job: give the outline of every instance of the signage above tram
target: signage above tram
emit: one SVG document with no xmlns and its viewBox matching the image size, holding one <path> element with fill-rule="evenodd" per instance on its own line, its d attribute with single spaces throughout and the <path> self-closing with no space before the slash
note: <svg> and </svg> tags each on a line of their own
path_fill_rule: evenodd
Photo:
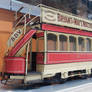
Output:
<svg viewBox="0 0 92 92">
<path fill-rule="evenodd" d="M 75 16 L 70 13 L 65 13 L 56 9 L 51 8 L 53 9 L 51 9 L 43 7 L 41 7 L 41 22 L 54 24 L 64 26 L 75 28 L 79 29 L 84 30 L 92 31 L 92 21 L 85 19 Z"/>
</svg>

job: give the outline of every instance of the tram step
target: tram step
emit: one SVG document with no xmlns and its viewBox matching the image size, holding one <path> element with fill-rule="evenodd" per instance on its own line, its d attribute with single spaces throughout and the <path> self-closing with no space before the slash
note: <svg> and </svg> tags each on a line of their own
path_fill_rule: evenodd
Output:
<svg viewBox="0 0 92 92">
<path fill-rule="evenodd" d="M 27 82 L 31 81 L 40 80 L 42 79 L 41 74 L 42 73 L 36 72 L 32 72 L 30 73 L 29 73 L 25 76 L 24 81 Z"/>
</svg>

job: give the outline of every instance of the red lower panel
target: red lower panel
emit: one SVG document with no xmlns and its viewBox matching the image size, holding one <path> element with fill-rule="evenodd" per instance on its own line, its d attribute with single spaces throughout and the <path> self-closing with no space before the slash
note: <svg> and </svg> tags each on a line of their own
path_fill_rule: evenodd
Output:
<svg viewBox="0 0 92 92">
<path fill-rule="evenodd" d="M 50 52 L 52 53 L 47 53 L 47 64 L 53 64 L 64 63 L 68 63 L 81 62 L 90 62 L 88 61 L 92 62 L 92 53 L 85 53 L 87 52 L 82 53 L 78 52 L 80 53 L 72 53 L 74 52 L 68 53 L 63 52 L 65 53 L 61 52 L 61 53 L 56 52 L 58 53 L 54 53 Z"/>
<path fill-rule="evenodd" d="M 20 74 L 24 74 L 25 72 L 25 59 L 22 57 L 6 57 L 5 60 L 5 72 L 7 73 Z"/>
<path fill-rule="evenodd" d="M 44 64 L 44 53 L 37 53 L 37 57 L 36 58 L 37 64 Z"/>
</svg>

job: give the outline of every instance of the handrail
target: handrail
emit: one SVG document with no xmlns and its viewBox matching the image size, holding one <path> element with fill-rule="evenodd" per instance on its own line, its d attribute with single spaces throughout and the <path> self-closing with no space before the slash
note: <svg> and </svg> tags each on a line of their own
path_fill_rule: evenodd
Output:
<svg viewBox="0 0 92 92">
<path fill-rule="evenodd" d="M 16 26 L 15 24 L 13 31 L 21 21 L 25 18 L 26 18 L 27 15 L 31 15 L 28 13 L 26 13 L 16 24 Z M 21 7 L 17 12 L 21 11 L 24 7 Z M 35 6 L 39 7 L 41 5 L 39 4 Z M 35 18 L 33 19 L 31 20 L 33 21 L 35 19 L 37 19 Z M 31 21 L 26 24 L 28 25 Z M 28 9 L 31 10 L 31 9 L 32 8 Z"/>
<path fill-rule="evenodd" d="M 26 33 L 26 29 L 27 25 L 33 21 L 36 22 L 34 20 L 40 16 L 33 17 L 32 20 L 30 16 L 32 14 L 28 13 L 24 13 L 26 14 L 22 15 L 18 21 L 15 22 L 17 23 L 13 26 L 13 30 L 11 34 L 12 35 L 16 30 L 15 30 L 19 23 L 22 23 L 20 22 L 24 21 L 23 27 L 21 29 L 24 33 L 25 34 Z M 8 54 L 10 46 L 11 47 L 13 46 L 9 45 L 8 46 L 8 48 L 6 50 L 7 54 Z M 27 23 L 27 18 L 26 20 L 27 16 L 28 14 L 29 16 L 29 21 Z M 8 45 L 9 43 L 10 45 L 10 40 L 11 36 L 8 38 Z M 23 9 L 23 8 L 22 6 L 19 10 L 19 11 Z M 38 4 L 37 6 L 39 6 Z"/>
<path fill-rule="evenodd" d="M 16 19 L 17 21 L 17 16 L 18 12 L 20 12 L 24 7 L 23 6 L 19 8 L 20 9 L 16 11 Z"/>
<path fill-rule="evenodd" d="M 25 25 L 27 25 L 32 22 L 32 21 L 38 17 L 40 16 L 37 16 L 33 18 Z"/>
<path fill-rule="evenodd" d="M 16 12 L 20 12 L 24 7 L 22 7 Z"/>
<path fill-rule="evenodd" d="M 25 30 L 26 30 L 26 26 L 40 16 L 37 16 L 31 19 L 30 20 L 29 22 L 25 22 L 24 26 L 23 26 L 22 30 L 24 30 L 24 35 L 26 33 Z M 20 21 L 25 17 L 23 16 L 21 20 Z M 17 24 L 20 23 L 19 21 Z M 15 29 L 14 27 L 13 31 Z M 27 15 L 27 14 L 26 13 L 26 15 Z M 10 37 L 9 38 L 10 40 Z M 9 44 L 9 41 L 8 42 Z M 9 47 L 10 47 L 10 46 L 9 45 Z"/>
<path fill-rule="evenodd" d="M 14 30 L 17 26 L 17 25 L 29 14 L 25 14 L 16 24 L 14 27 Z"/>
<path fill-rule="evenodd" d="M 33 18 L 26 24 L 24 26 L 22 29 L 27 29 L 26 28 L 26 26 L 38 17 L 40 16 L 37 16 Z M 24 30 L 24 34 L 25 34 L 25 30 Z"/>
</svg>

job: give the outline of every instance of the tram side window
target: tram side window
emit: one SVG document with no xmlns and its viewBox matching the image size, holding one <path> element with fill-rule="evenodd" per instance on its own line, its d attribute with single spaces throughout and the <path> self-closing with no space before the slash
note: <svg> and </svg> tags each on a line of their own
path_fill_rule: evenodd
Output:
<svg viewBox="0 0 92 92">
<path fill-rule="evenodd" d="M 55 51 L 57 48 L 56 44 L 57 40 L 57 36 L 51 33 L 47 34 L 47 49 L 51 51 Z"/>
<path fill-rule="evenodd" d="M 76 38 L 72 36 L 69 37 L 70 47 L 70 51 L 76 51 Z"/>
<path fill-rule="evenodd" d="M 91 41 L 88 37 L 86 40 L 86 49 L 87 51 L 91 51 Z"/>
<path fill-rule="evenodd" d="M 38 52 L 43 52 L 44 50 L 44 37 L 40 37 L 42 38 L 38 38 Z"/>
<path fill-rule="evenodd" d="M 84 39 L 80 37 L 78 39 L 79 47 L 79 51 L 84 51 L 85 49 L 84 43 Z"/>
<path fill-rule="evenodd" d="M 60 51 L 67 51 L 67 37 L 63 35 L 61 35 L 59 36 L 60 44 Z"/>
</svg>

